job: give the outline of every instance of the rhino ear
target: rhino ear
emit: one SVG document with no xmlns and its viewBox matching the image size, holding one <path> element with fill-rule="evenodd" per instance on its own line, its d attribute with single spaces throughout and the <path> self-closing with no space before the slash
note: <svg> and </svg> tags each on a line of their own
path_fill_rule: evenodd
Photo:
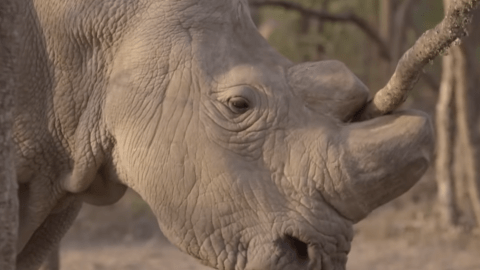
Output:
<svg viewBox="0 0 480 270">
<path fill-rule="evenodd" d="M 111 173 L 105 169 L 105 152 L 109 147 L 104 147 L 110 143 L 105 142 L 101 143 L 101 140 L 90 140 L 91 136 L 95 132 L 87 132 L 94 129 L 94 127 L 79 125 L 75 134 L 76 142 L 75 147 L 73 169 L 70 175 L 63 180 L 63 187 L 65 191 L 78 195 L 85 202 L 96 205 L 104 205 L 114 203 L 120 199 L 125 192 L 127 187 L 118 182 L 112 181 Z"/>
<path fill-rule="evenodd" d="M 347 121 L 351 119 L 356 112 L 364 106 L 369 97 L 369 92 L 366 86 L 342 63 L 338 61 L 330 60 L 329 61 L 313 62 L 299 64 L 292 67 L 288 70 L 288 78 L 289 84 L 294 92 L 303 99 L 309 108 L 315 111 L 323 114 L 332 116 L 343 121 Z"/>
</svg>

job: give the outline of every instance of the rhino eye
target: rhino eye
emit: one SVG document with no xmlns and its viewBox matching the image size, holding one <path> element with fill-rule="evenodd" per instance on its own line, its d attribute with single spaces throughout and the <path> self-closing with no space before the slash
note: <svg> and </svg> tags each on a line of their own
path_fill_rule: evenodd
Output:
<svg viewBox="0 0 480 270">
<path fill-rule="evenodd" d="M 242 97 L 233 97 L 228 100 L 228 105 L 231 110 L 235 113 L 239 113 L 238 114 L 246 112 L 250 107 L 249 101 L 246 99 Z"/>
</svg>

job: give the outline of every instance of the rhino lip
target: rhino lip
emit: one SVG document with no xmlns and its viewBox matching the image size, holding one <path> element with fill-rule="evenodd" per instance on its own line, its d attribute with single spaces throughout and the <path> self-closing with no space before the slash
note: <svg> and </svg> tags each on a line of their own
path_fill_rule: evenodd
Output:
<svg viewBox="0 0 480 270">
<path fill-rule="evenodd" d="M 334 253 L 330 253 L 323 249 L 322 245 L 315 242 L 308 241 L 304 241 L 297 237 L 286 232 L 281 240 L 288 248 L 298 263 L 309 266 L 308 269 L 317 269 L 316 265 L 320 263 L 325 259 L 324 256 L 328 256 L 328 260 L 346 263 L 347 259 L 347 256 L 349 252 L 349 248 L 336 250 Z"/>
</svg>

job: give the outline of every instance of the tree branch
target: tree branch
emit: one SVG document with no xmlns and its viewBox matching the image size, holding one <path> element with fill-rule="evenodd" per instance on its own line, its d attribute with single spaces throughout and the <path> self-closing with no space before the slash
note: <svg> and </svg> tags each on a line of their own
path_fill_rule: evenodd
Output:
<svg viewBox="0 0 480 270">
<path fill-rule="evenodd" d="M 458 0 L 449 9 L 443 21 L 434 28 L 429 30 L 422 35 L 416 42 L 401 58 L 393 75 L 385 87 L 378 91 L 371 102 L 360 112 L 357 115 L 354 120 L 365 120 L 389 113 L 398 108 L 406 99 L 408 94 L 413 88 L 422 72 L 423 67 L 441 53 L 447 51 L 454 41 L 466 35 L 466 26 L 471 22 L 472 16 L 472 12 L 480 0 Z"/>
<path fill-rule="evenodd" d="M 390 52 L 384 40 L 380 36 L 376 30 L 366 21 L 353 13 L 333 14 L 324 11 L 318 10 L 314 10 L 306 8 L 299 4 L 291 2 L 279 0 L 280 1 L 250 1 L 250 5 L 257 7 L 268 6 L 281 7 L 285 9 L 298 11 L 303 15 L 313 17 L 321 21 L 352 23 L 358 27 L 370 38 L 379 46 L 380 51 L 380 55 L 385 59 L 390 60 L 391 58 Z"/>
</svg>

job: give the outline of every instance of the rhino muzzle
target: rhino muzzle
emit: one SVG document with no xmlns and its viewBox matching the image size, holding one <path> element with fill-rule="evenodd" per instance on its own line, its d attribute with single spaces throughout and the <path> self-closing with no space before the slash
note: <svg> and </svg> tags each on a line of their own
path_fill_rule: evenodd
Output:
<svg viewBox="0 0 480 270">
<path fill-rule="evenodd" d="M 326 200 L 338 211 L 343 215 L 354 222 L 358 222 L 376 208 L 394 199 L 409 190 L 421 177 L 428 168 L 434 149 L 433 128 L 427 115 L 418 111 L 409 110 L 397 112 L 368 121 L 350 124 L 342 130 L 342 137 L 344 148 L 344 152 L 340 159 L 344 171 L 343 174 L 344 178 L 335 186 L 335 190 L 326 190 L 325 194 L 336 194 L 332 196 L 327 196 Z"/>
<path fill-rule="evenodd" d="M 303 63 L 291 67 L 288 72 L 288 79 L 291 89 L 300 97 L 306 106 L 319 115 L 323 115 L 325 119 L 330 119 L 338 128 L 331 137 L 336 137 L 334 143 L 339 150 L 334 156 L 335 161 L 329 160 L 330 164 L 329 173 L 335 179 L 330 179 L 333 183 L 325 185 L 325 180 L 317 183 L 319 191 L 327 202 L 342 215 L 352 221 L 356 222 L 360 220 L 377 207 L 397 197 L 405 192 L 417 182 L 426 170 L 433 153 L 434 146 L 433 129 L 427 114 L 412 110 L 395 112 L 391 114 L 367 121 L 350 123 L 351 119 L 368 102 L 369 92 L 366 86 L 341 62 L 331 60 L 318 62 Z"/>
</svg>

